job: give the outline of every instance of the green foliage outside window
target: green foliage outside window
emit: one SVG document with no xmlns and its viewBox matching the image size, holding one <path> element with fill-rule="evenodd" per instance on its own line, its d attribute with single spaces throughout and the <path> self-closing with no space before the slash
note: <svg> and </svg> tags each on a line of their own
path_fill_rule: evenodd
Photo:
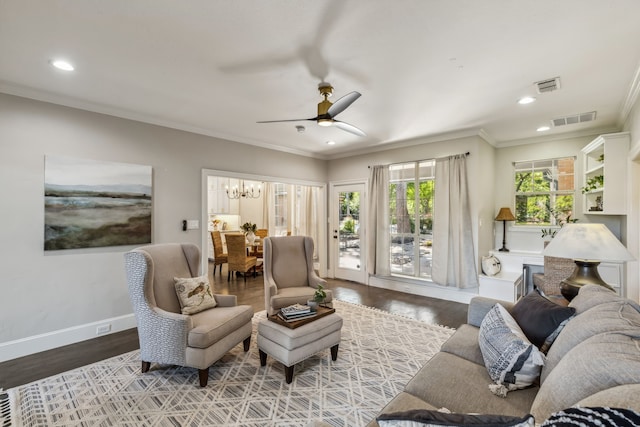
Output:
<svg viewBox="0 0 640 427">
<path fill-rule="evenodd" d="M 574 185 L 574 158 L 569 158 L 523 162 L 516 163 L 514 176 L 515 196 L 515 213 L 517 225 L 526 225 L 555 226 L 566 222 L 570 219 L 574 209 L 575 190 Z"/>
</svg>

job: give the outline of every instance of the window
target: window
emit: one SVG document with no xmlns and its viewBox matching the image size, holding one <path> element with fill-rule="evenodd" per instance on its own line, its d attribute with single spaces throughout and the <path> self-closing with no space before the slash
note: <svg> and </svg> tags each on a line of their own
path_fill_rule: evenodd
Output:
<svg viewBox="0 0 640 427">
<path fill-rule="evenodd" d="M 275 235 L 279 235 L 286 234 L 288 227 L 288 204 L 287 185 L 280 183 L 273 184 L 274 194 L 274 201 L 273 199 L 275 218 Z"/>
<path fill-rule="evenodd" d="M 516 225 L 536 225 L 541 226 L 560 225 L 571 219 L 574 209 L 575 188 L 574 183 L 574 157 L 520 162 L 514 163 L 515 207 Z"/>
<path fill-rule="evenodd" d="M 389 167 L 390 234 L 390 261 L 392 274 L 422 278 L 431 278 L 433 208 L 435 181 L 434 177 L 435 169 L 435 160 L 428 161 L 412 162 L 393 165 Z"/>
</svg>

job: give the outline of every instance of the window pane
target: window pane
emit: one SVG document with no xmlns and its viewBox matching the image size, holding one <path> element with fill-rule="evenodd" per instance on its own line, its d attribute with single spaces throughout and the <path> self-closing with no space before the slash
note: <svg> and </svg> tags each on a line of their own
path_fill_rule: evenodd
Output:
<svg viewBox="0 0 640 427">
<path fill-rule="evenodd" d="M 413 277 L 430 278 L 431 274 L 431 268 L 434 180 L 435 161 L 422 161 L 399 164 L 390 166 L 389 198 L 390 202 L 390 257 L 392 274 L 404 275 Z"/>
<path fill-rule="evenodd" d="M 561 225 L 569 219 L 573 211 L 575 185 L 574 178 L 574 157 L 566 158 L 520 162 L 514 164 L 514 176 L 516 225 Z"/>
</svg>

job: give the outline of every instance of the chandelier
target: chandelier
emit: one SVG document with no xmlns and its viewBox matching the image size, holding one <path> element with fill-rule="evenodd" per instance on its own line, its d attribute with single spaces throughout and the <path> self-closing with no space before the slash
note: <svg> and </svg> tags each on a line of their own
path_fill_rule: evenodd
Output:
<svg viewBox="0 0 640 427">
<path fill-rule="evenodd" d="M 261 192 L 260 185 L 258 185 L 257 192 L 253 184 L 249 188 L 245 187 L 244 181 L 240 181 L 241 188 L 237 185 L 230 190 L 228 186 L 226 188 L 226 192 L 229 199 L 252 198 L 256 198 L 260 197 Z"/>
</svg>

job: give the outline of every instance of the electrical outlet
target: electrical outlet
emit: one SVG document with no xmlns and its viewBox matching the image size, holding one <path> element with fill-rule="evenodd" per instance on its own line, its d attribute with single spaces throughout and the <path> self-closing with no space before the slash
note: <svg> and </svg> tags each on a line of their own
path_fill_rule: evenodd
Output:
<svg viewBox="0 0 640 427">
<path fill-rule="evenodd" d="M 96 332 L 97 336 L 98 335 L 104 334 L 110 332 L 111 328 L 111 324 L 105 324 L 97 327 Z"/>
</svg>

